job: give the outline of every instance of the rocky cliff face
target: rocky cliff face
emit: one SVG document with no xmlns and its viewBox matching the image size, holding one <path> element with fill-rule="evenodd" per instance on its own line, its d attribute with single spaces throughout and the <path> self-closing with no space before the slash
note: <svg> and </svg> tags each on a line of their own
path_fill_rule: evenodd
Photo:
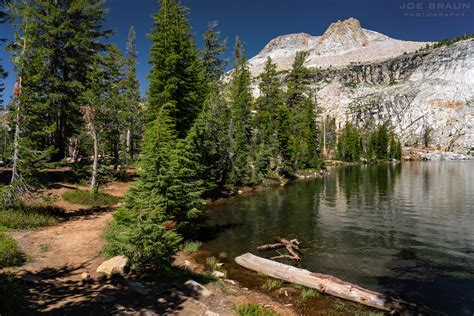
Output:
<svg viewBox="0 0 474 316">
<path fill-rule="evenodd" d="M 388 122 L 401 137 L 403 142 L 409 145 L 419 144 L 426 130 L 431 129 L 432 144 L 443 149 L 464 152 L 474 149 L 474 39 L 469 39 L 436 49 L 420 50 L 426 43 L 405 42 L 391 39 L 381 34 L 360 28 L 358 21 L 352 19 L 332 24 L 322 37 L 312 37 L 306 34 L 294 34 L 294 46 L 283 36 L 273 41 L 257 56 L 249 61 L 254 75 L 259 74 L 258 62 L 268 56 L 272 57 L 281 69 L 289 69 L 297 51 L 313 47 L 307 60 L 307 66 L 319 68 L 313 76 L 313 87 L 325 115 L 334 116 L 339 124 L 351 121 L 361 125 L 370 122 L 377 123 Z M 376 47 L 381 54 L 370 55 Z M 332 68 L 327 63 L 328 59 L 333 61 Z M 258 90 L 255 83 L 255 94 L 258 95 Z M 387 51 L 380 47 L 391 47 Z M 364 58 L 359 58 L 364 51 Z"/>
</svg>

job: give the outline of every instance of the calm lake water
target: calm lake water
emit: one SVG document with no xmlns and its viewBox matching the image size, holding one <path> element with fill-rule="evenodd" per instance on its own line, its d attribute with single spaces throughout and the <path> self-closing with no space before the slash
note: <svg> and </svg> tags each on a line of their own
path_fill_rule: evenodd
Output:
<svg viewBox="0 0 474 316">
<path fill-rule="evenodd" d="M 329 175 L 321 179 L 302 181 L 246 197 L 241 197 L 224 204 L 209 206 L 208 211 L 210 224 L 228 227 L 207 245 L 214 251 L 224 251 L 234 257 L 246 252 L 268 256 L 255 250 L 256 246 L 272 242 L 273 235 L 299 239 L 304 247 L 303 267 L 315 272 L 330 274 L 365 287 L 399 297 L 414 303 L 421 303 L 435 310 L 453 315 L 474 315 L 474 161 L 454 162 L 409 162 L 398 164 L 385 164 L 366 166 L 349 166 L 333 168 Z"/>
</svg>

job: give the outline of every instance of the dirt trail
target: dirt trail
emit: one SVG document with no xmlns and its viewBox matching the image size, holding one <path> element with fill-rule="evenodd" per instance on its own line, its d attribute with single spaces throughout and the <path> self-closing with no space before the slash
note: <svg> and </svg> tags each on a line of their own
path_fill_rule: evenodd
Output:
<svg viewBox="0 0 474 316">
<path fill-rule="evenodd" d="M 100 252 L 104 243 L 103 234 L 108 223 L 112 217 L 111 213 L 92 215 L 88 216 L 36 231 L 23 231 L 10 233 L 18 242 L 21 248 L 31 259 L 23 266 L 19 269 L 35 273 L 48 268 L 69 267 L 79 267 L 75 274 L 79 277 L 82 272 L 88 272 L 92 274 L 97 266 L 104 260 L 100 258 Z"/>
</svg>

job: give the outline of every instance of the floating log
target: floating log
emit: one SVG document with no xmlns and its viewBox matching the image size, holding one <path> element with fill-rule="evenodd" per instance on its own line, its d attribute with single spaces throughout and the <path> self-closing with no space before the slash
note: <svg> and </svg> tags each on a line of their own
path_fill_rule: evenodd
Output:
<svg viewBox="0 0 474 316">
<path fill-rule="evenodd" d="M 321 292 L 378 309 L 391 312 L 401 311 L 414 306 L 404 301 L 392 298 L 381 293 L 375 292 L 341 280 L 332 276 L 318 273 L 314 273 L 307 270 L 298 268 L 246 253 L 234 259 L 237 263 L 246 268 L 281 280 L 315 289 Z"/>
</svg>

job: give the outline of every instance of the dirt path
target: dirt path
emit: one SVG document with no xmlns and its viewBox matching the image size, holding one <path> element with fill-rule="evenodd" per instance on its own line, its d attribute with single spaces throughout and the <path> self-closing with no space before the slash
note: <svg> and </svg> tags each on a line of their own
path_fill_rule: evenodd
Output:
<svg viewBox="0 0 474 316">
<path fill-rule="evenodd" d="M 78 278 L 82 272 L 88 272 L 92 274 L 98 265 L 104 260 L 100 258 L 100 252 L 104 243 L 103 234 L 109 221 L 113 218 L 110 212 L 109 212 L 104 214 L 91 215 L 63 223 L 36 231 L 23 231 L 10 233 L 18 242 L 21 248 L 27 255 L 30 259 L 27 264 L 18 269 L 36 273 L 48 268 L 74 267 L 78 267 L 76 274 Z"/>
</svg>

